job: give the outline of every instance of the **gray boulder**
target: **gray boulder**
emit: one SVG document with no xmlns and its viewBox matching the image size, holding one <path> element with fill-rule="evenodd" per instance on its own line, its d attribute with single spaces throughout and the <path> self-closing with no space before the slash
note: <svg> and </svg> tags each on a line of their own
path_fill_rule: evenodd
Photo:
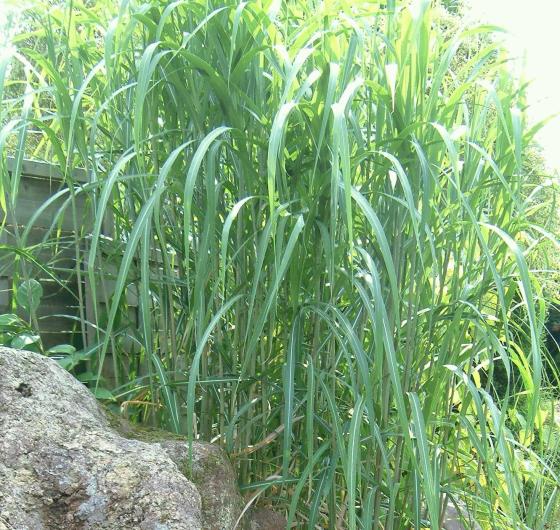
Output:
<svg viewBox="0 0 560 530">
<path fill-rule="evenodd" d="M 193 466 L 188 466 L 188 444 L 183 440 L 160 432 L 139 429 L 105 413 L 85 386 L 51 360 L 38 354 L 0 347 L 0 530 L 55 529 L 232 530 L 243 506 L 232 467 L 220 449 L 210 444 L 198 443 L 193 444 Z"/>
<path fill-rule="evenodd" d="M 282 515 L 267 508 L 257 508 L 252 512 L 250 524 L 250 530 L 285 530 L 287 527 L 287 520 Z"/>
</svg>

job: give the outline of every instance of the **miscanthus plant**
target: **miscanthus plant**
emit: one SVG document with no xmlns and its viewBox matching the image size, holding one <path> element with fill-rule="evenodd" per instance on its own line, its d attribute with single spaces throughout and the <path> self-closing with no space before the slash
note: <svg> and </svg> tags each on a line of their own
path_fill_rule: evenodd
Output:
<svg viewBox="0 0 560 530">
<path fill-rule="evenodd" d="M 491 36 L 494 27 L 461 28 L 441 7 L 428 1 L 273 1 L 77 2 L 37 3 L 21 18 L 24 29 L 2 56 L 3 105 L 1 206 L 8 210 L 18 189 L 19 165 L 9 174 L 4 155 L 31 156 L 53 161 L 67 176 L 67 191 L 57 216 L 72 216 L 88 253 L 77 252 L 76 273 L 92 288 L 95 340 L 88 351 L 89 369 L 100 376 L 110 365 L 117 394 L 136 418 L 189 436 L 218 441 L 231 454 L 247 497 L 277 503 L 298 528 L 400 529 L 441 528 L 446 505 L 458 505 L 468 527 L 531 529 L 543 528 L 556 500 L 556 475 L 549 465 L 555 448 L 549 412 L 541 407 L 542 333 L 545 310 L 540 284 L 526 262 L 547 235 L 528 217 L 524 150 L 534 133 L 525 126 L 523 86 L 508 73 L 508 57 Z M 82 223 L 72 206 L 77 197 L 86 197 L 96 214 L 93 222 Z M 33 269 L 35 246 L 23 246 L 17 259 Z M 87 169 L 91 181 L 84 186 L 71 180 L 74 167 Z M 130 296 L 138 297 L 138 316 L 128 317 Z M 49 241 L 56 245 L 57 217 Z"/>
</svg>

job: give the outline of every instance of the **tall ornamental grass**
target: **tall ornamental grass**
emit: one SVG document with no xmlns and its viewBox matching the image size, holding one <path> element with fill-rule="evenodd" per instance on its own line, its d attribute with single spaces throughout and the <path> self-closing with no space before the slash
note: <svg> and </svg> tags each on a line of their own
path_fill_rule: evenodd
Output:
<svg viewBox="0 0 560 530">
<path fill-rule="evenodd" d="M 508 58 L 486 26 L 465 29 L 440 6 L 430 1 L 230 1 L 79 1 L 35 3 L 20 19 L 22 30 L 2 56 L 0 79 L 3 83 L 0 206 L 5 212 L 15 205 L 23 156 L 47 159 L 63 169 L 67 186 L 51 231 L 40 245 L 30 245 L 19 233 L 19 247 L 2 247 L 30 275 L 45 264 L 32 259 L 44 245 L 56 246 L 60 218 L 72 216 L 77 229 L 76 271 L 80 285 L 90 284 L 95 318 L 80 325 L 96 338 L 81 353 L 95 389 L 111 372 L 113 391 L 135 419 L 224 445 L 238 469 L 242 489 L 250 501 L 276 504 L 297 528 L 400 529 L 441 528 L 445 506 L 458 506 L 470 529 L 475 518 L 484 529 L 543 529 L 557 497 L 550 410 L 543 409 L 541 348 L 545 309 L 540 284 L 526 262 L 549 234 L 530 223 L 524 152 L 535 131 L 526 128 L 523 86 L 508 73 Z M 83 222 L 72 205 L 85 196 L 95 211 L 95 222 Z M 73 181 L 72 170 L 85 167 L 91 178 L 86 186 Z M 6 154 L 16 156 L 15 171 L 7 172 Z M 138 299 L 138 314 L 131 316 L 130 299 Z"/>
</svg>

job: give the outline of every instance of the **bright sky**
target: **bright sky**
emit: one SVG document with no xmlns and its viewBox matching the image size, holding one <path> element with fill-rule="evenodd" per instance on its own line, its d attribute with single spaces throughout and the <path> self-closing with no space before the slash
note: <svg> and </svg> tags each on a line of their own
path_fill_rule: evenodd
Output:
<svg viewBox="0 0 560 530">
<path fill-rule="evenodd" d="M 509 46 L 514 55 L 525 59 L 525 70 L 527 79 L 533 81 L 528 93 L 530 108 L 528 112 L 530 120 L 534 123 L 560 112 L 560 0 L 484 0 L 469 0 L 473 9 L 472 15 L 504 28 L 511 33 L 507 40 Z M 544 149 L 546 158 L 550 167 L 560 170 L 560 116 L 547 124 L 537 138 Z"/>
</svg>

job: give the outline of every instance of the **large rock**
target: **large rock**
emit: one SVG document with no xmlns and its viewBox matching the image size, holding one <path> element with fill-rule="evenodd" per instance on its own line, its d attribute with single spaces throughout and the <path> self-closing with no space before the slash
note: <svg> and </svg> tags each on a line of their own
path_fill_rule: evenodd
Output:
<svg viewBox="0 0 560 530">
<path fill-rule="evenodd" d="M 287 520 L 278 513 L 267 508 L 257 508 L 251 512 L 250 530 L 285 530 L 287 527 Z"/>
<path fill-rule="evenodd" d="M 160 433 L 143 431 L 107 416 L 87 389 L 53 361 L 34 353 L 0 347 L 0 529 L 21 530 L 61 529 L 232 530 L 243 506 L 231 466 L 220 449 L 210 444 L 193 443 L 193 465 L 189 466 L 188 445 L 184 440 L 170 438 Z"/>
</svg>

